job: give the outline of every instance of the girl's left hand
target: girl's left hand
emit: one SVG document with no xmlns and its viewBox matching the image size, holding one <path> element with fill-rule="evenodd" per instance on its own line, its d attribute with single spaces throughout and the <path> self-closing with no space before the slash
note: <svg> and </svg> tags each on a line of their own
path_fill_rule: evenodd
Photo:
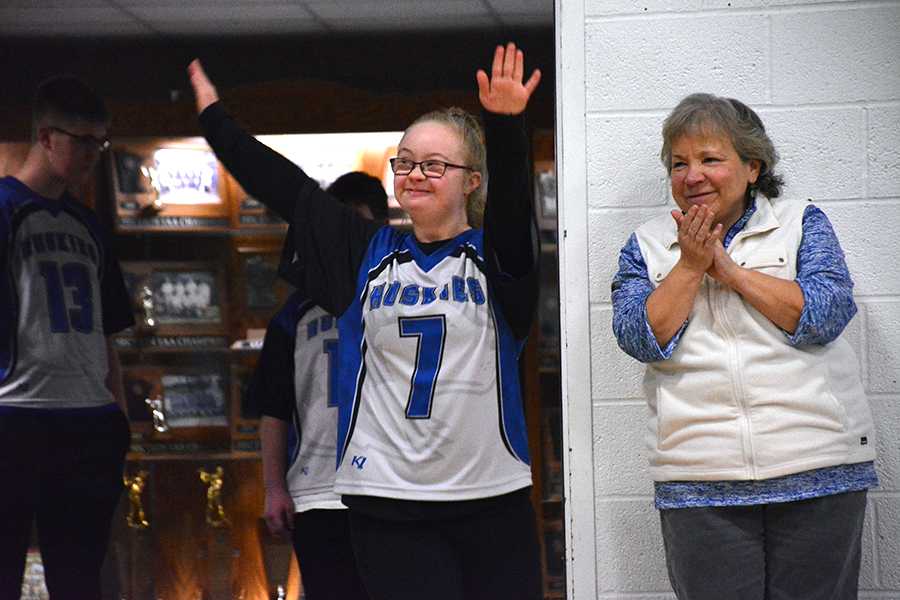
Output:
<svg viewBox="0 0 900 600">
<path fill-rule="evenodd" d="M 499 114 L 516 115 L 524 111 L 531 95 L 536 88 L 541 78 L 541 72 L 537 69 L 533 72 L 528 81 L 523 84 L 524 64 L 524 55 L 522 51 L 517 49 L 514 43 L 510 42 L 506 47 L 500 46 L 496 48 L 492 66 L 492 72 L 490 80 L 484 70 L 478 70 L 476 76 L 479 92 L 479 99 L 484 109 L 490 112 Z"/>
</svg>

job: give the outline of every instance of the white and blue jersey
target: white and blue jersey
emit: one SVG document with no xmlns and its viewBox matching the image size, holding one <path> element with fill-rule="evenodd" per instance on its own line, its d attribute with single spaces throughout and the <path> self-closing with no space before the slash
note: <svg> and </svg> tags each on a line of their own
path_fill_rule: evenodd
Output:
<svg viewBox="0 0 900 600">
<path fill-rule="evenodd" d="M 404 507 L 443 507 L 461 500 L 489 499 L 530 486 L 531 478 L 517 359 L 532 322 L 537 300 L 537 233 L 534 223 L 527 141 L 522 118 L 484 113 L 490 185 L 482 229 L 470 229 L 452 239 L 423 244 L 411 234 L 367 221 L 320 189 L 302 170 L 243 131 L 217 102 L 199 116 L 205 137 L 221 161 L 246 190 L 291 223 L 284 274 L 309 298 L 339 319 L 339 424 L 335 489 L 352 510 L 361 510 L 360 501 L 405 500 Z"/>
<path fill-rule="evenodd" d="M 335 488 L 338 493 L 418 500 L 463 500 L 499 495 L 531 484 L 527 438 L 516 362 L 523 343 L 515 338 L 490 294 L 483 250 L 483 232 L 479 229 L 467 230 L 431 254 L 423 254 L 412 235 L 385 227 L 372 240 L 359 274 L 357 298 L 340 318 L 340 408 L 338 473 Z"/>
<path fill-rule="evenodd" d="M 298 293 L 294 293 L 270 322 L 257 368 L 249 392 L 251 401 L 260 407 L 262 414 L 289 422 L 285 480 L 297 513 L 315 509 L 345 509 L 334 489 L 337 424 L 337 378 L 338 328 L 335 318 Z"/>
<path fill-rule="evenodd" d="M 0 243 L 2 247 L 0 288 L 0 406 L 31 408 L 76 408 L 101 406 L 115 401 L 105 384 L 108 367 L 106 336 L 126 328 L 133 323 L 133 316 L 118 264 L 108 251 L 106 240 L 93 212 L 66 195 L 57 200 L 41 197 L 13 177 L 0 178 Z"/>
</svg>

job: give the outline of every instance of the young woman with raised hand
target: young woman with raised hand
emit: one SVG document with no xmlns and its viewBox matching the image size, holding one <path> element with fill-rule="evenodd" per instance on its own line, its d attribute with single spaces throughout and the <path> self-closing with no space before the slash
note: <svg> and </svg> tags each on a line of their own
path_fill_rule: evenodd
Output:
<svg viewBox="0 0 900 600">
<path fill-rule="evenodd" d="M 524 54 L 512 44 L 496 47 L 490 76 L 482 70 L 476 74 L 485 127 L 484 137 L 476 119 L 460 109 L 438 110 L 419 117 L 404 133 L 392 162 L 395 196 L 412 221 L 412 233 L 368 222 L 332 199 L 301 169 L 248 135 L 225 113 L 215 89 L 197 60 L 188 67 L 202 127 L 214 152 L 247 191 L 291 222 L 291 264 L 286 266 L 308 296 L 337 317 L 340 335 L 338 391 L 339 418 L 336 490 L 349 508 L 354 550 L 364 584 L 373 600 L 538 598 L 542 596 L 535 518 L 529 500 L 531 475 L 517 361 L 536 306 L 538 245 L 532 210 L 531 173 L 522 114 L 541 77 L 538 70 L 524 81 Z M 490 172 L 490 193 L 484 197 Z"/>
</svg>

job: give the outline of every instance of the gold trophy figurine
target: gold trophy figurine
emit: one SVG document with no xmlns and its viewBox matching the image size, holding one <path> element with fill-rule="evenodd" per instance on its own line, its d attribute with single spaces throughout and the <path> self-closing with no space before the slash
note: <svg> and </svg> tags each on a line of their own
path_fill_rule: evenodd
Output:
<svg viewBox="0 0 900 600">
<path fill-rule="evenodd" d="M 198 469 L 199 476 L 201 481 L 208 484 L 207 490 L 206 521 L 211 527 L 217 528 L 221 528 L 229 526 L 230 522 L 226 515 L 221 499 L 221 494 L 224 483 L 224 471 L 222 466 L 217 466 L 215 472 L 208 472 L 202 469 Z"/>
<path fill-rule="evenodd" d="M 148 471 L 141 470 L 133 476 L 123 475 L 123 482 L 127 490 L 130 504 L 130 509 L 126 519 L 129 527 L 135 529 L 145 529 L 149 528 L 149 523 L 146 517 L 142 502 L 142 494 L 147 482 Z"/>
</svg>

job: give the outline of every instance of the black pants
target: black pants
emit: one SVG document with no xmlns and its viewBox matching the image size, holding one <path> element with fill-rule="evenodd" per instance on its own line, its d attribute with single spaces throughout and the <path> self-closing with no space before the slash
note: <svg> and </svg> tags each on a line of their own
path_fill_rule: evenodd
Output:
<svg viewBox="0 0 900 600">
<path fill-rule="evenodd" d="M 311 510 L 294 515 L 293 546 L 297 556 L 306 600 L 368 600 L 357 570 L 350 538 L 348 510 Z"/>
<path fill-rule="evenodd" d="M 39 543 L 48 591 L 52 600 L 97 600 L 100 596 L 100 571 L 107 548 L 111 519 L 123 488 L 122 477 L 125 453 L 129 443 L 129 431 L 126 417 L 118 410 L 88 410 L 21 410 L 0 412 L 0 481 L 4 485 L 0 496 L 0 600 L 19 599 L 26 555 L 32 524 L 36 519 Z"/>
<path fill-rule="evenodd" d="M 534 513 L 527 494 L 521 494 L 502 509 L 482 511 L 453 518 L 401 521 L 376 518 L 351 509 L 350 516 L 352 539 L 360 572 L 370 597 L 375 600 L 539 600 L 543 597 L 539 551 Z"/>
<path fill-rule="evenodd" d="M 852 600 L 856 598 L 861 554 L 861 541 L 867 492 L 859 491 L 793 502 L 740 507 L 685 508 L 661 511 L 661 522 L 670 580 L 678 598 L 684 600 L 794 600 Z"/>
</svg>

